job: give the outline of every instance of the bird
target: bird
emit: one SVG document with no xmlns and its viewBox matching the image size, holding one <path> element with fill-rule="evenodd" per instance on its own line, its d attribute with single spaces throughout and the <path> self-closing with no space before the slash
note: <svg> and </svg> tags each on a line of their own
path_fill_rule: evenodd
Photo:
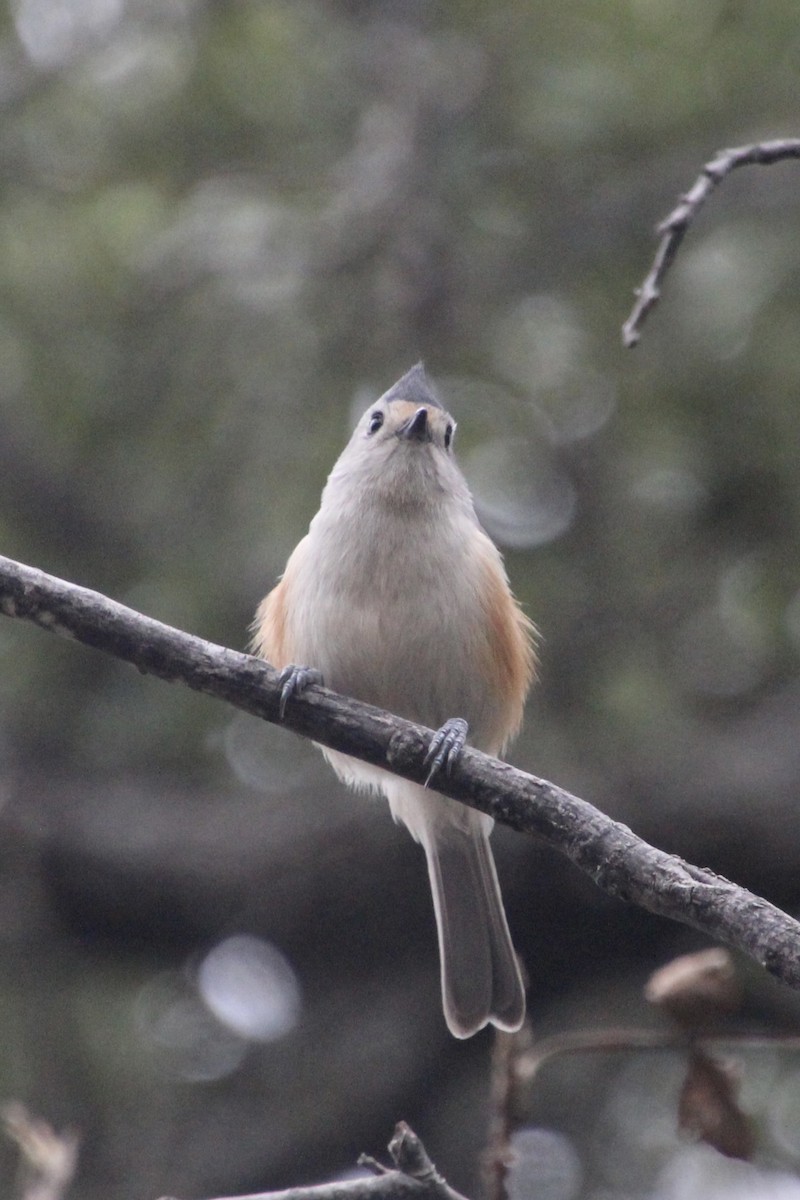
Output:
<svg viewBox="0 0 800 1200">
<path fill-rule="evenodd" d="M 438 936 L 443 1010 L 448 1029 L 457 1038 L 468 1038 L 488 1024 L 510 1031 L 520 1028 L 525 1015 L 525 990 L 506 919 L 490 842 L 492 818 L 435 791 L 436 772 L 450 770 L 467 743 L 491 755 L 501 755 L 521 725 L 525 700 L 536 670 L 536 629 L 512 594 L 501 554 L 479 522 L 467 483 L 454 457 L 455 421 L 442 405 L 422 363 L 417 363 L 365 411 L 329 476 L 308 531 L 289 558 L 281 579 L 259 605 L 253 625 L 252 650 L 281 672 L 281 711 L 306 687 L 317 683 L 436 730 L 427 758 L 431 771 L 424 787 L 329 748 L 319 747 L 340 778 L 353 788 L 374 790 L 386 796 L 394 819 L 406 827 L 425 852 Z"/>
</svg>

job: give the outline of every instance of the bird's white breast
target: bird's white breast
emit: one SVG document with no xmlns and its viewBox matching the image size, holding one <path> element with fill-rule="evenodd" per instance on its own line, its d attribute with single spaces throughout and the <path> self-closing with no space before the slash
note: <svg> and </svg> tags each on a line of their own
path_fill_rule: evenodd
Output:
<svg viewBox="0 0 800 1200">
<path fill-rule="evenodd" d="M 331 688 L 437 729 L 450 716 L 464 716 L 470 724 L 473 742 L 479 746 L 487 698 L 482 684 L 481 655 L 486 653 L 485 591 L 479 574 L 480 557 L 470 553 L 471 538 L 483 536 L 476 525 L 458 506 L 442 504 L 434 516 L 428 507 L 396 511 L 384 506 L 362 515 L 323 505 L 287 578 L 291 653 L 296 662 L 318 668 Z"/>
</svg>

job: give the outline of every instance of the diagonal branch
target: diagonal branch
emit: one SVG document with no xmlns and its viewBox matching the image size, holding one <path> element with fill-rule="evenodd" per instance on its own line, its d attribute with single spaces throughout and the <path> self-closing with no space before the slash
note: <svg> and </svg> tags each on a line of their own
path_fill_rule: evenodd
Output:
<svg viewBox="0 0 800 1200">
<path fill-rule="evenodd" d="M 637 298 L 630 315 L 622 328 L 623 345 L 628 348 L 635 346 L 640 339 L 642 326 L 648 314 L 660 299 L 662 283 L 676 255 L 685 233 L 710 194 L 734 169 L 744 165 L 768 165 L 787 159 L 800 157 L 800 139 L 788 138 L 747 145 L 718 152 L 714 158 L 704 166 L 696 181 L 669 215 L 656 227 L 661 239 L 651 268 L 642 284 L 636 291 Z"/>
<path fill-rule="evenodd" d="M 132 663 L 141 671 L 184 684 L 325 745 L 422 784 L 426 779 L 425 754 L 433 732 L 366 704 L 315 686 L 290 701 L 283 722 L 279 716 L 280 688 L 277 672 L 260 660 L 211 643 L 147 617 L 100 594 L 48 575 L 0 556 L 0 614 L 23 619 Z M 656 849 L 584 801 L 552 784 L 468 747 L 450 775 L 436 778 L 438 791 L 489 814 L 518 831 L 533 834 L 570 859 L 606 893 L 692 927 L 745 954 L 791 987 L 800 990 L 800 925 L 774 905 L 718 876 Z"/>
<path fill-rule="evenodd" d="M 466 1200 L 461 1194 L 455 1191 L 437 1171 L 420 1139 L 406 1123 L 401 1121 L 396 1126 L 388 1147 L 394 1164 L 394 1169 L 385 1168 L 362 1155 L 358 1165 L 371 1165 L 376 1172 L 373 1176 L 235 1197 L 219 1198 L 219 1200 Z"/>
</svg>

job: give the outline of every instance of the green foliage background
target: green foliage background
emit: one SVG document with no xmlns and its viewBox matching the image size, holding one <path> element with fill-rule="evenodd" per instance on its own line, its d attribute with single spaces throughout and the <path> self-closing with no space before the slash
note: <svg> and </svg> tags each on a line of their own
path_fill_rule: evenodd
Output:
<svg viewBox="0 0 800 1200">
<path fill-rule="evenodd" d="M 800 688 L 799 172 L 795 164 L 738 172 L 703 211 L 637 351 L 623 352 L 618 330 L 654 249 L 653 227 L 719 146 L 796 133 L 800 20 L 787 0 L 576 0 L 567 7 L 526 0 L 493 4 L 412 0 L 19 0 L 4 9 L 0 38 L 0 537 L 4 553 L 100 590 L 163 620 L 242 649 L 253 610 L 304 531 L 354 414 L 422 357 L 459 422 L 459 455 L 521 599 L 542 630 L 542 677 L 513 760 L 576 791 L 654 840 L 797 909 Z M 488 1038 L 453 1044 L 439 1015 L 432 922 L 421 856 L 379 805 L 343 794 L 309 747 L 41 632 L 6 622 L 0 629 L 0 1092 L 85 1135 L 75 1197 L 205 1195 L 316 1180 L 381 1147 L 397 1118 L 410 1119 L 453 1184 L 472 1188 L 485 1125 Z M 540 848 L 499 830 L 496 838 L 512 928 L 531 975 L 531 1012 L 536 1029 L 647 1019 L 639 989 L 651 967 L 701 943 L 691 934 L 610 903 Z M 531 1121 L 559 1133 L 577 1165 L 562 1196 L 707 1195 L 738 1180 L 713 1152 L 685 1148 L 673 1134 L 676 1066 L 636 1061 L 555 1072 L 531 1101 Z M 297 972 L 304 1001 L 298 1026 L 278 1041 L 235 1038 L 198 1006 L 195 970 L 213 946 L 242 932 L 279 946 Z M 747 1099 L 762 1121 L 764 1161 L 797 1167 L 797 1079 L 792 1061 L 752 1063 Z M 752 976 L 748 1016 L 771 1027 L 797 1022 L 795 1000 Z"/>
</svg>

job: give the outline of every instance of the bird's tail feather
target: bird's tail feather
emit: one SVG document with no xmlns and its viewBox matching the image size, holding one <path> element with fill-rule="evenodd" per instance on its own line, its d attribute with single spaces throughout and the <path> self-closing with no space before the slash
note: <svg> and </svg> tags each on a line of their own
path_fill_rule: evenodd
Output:
<svg viewBox="0 0 800 1200">
<path fill-rule="evenodd" d="M 425 850 L 438 930 L 444 1014 L 452 1034 L 465 1039 L 490 1022 L 502 1029 L 518 1030 L 524 1017 L 525 1001 L 523 984 L 505 916 L 489 836 L 492 824 L 489 818 L 434 793 L 415 788 L 412 796 L 407 783 L 392 805 L 393 813 L 406 825 Z"/>
</svg>

